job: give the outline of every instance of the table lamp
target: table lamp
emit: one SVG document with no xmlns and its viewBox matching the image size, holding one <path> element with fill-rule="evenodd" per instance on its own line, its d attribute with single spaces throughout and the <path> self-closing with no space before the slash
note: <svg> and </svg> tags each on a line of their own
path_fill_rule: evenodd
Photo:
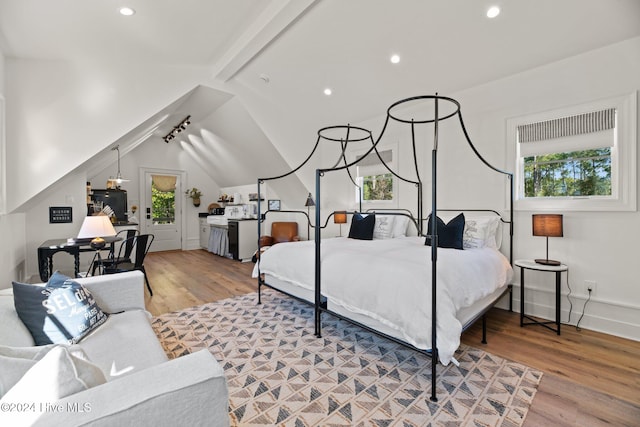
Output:
<svg viewBox="0 0 640 427">
<path fill-rule="evenodd" d="M 548 252 L 548 237 L 563 237 L 563 214 L 534 214 L 532 217 L 532 227 L 534 236 L 543 236 L 547 238 L 546 249 L 546 259 L 534 259 L 537 264 L 556 266 L 562 264 L 558 261 L 549 259 Z"/>
<path fill-rule="evenodd" d="M 93 216 L 86 216 L 76 239 L 76 242 L 80 242 L 84 241 L 88 243 L 91 242 L 91 247 L 95 249 L 100 249 L 104 247 L 105 243 L 103 237 L 115 236 L 116 232 L 108 216 L 104 215 L 97 215 Z M 98 248 L 95 246 L 101 246 Z"/>
<path fill-rule="evenodd" d="M 334 224 L 339 224 L 340 226 L 340 232 L 339 237 L 341 237 L 341 225 L 347 223 L 347 212 L 345 211 L 336 211 L 338 212 L 334 212 Z"/>
</svg>

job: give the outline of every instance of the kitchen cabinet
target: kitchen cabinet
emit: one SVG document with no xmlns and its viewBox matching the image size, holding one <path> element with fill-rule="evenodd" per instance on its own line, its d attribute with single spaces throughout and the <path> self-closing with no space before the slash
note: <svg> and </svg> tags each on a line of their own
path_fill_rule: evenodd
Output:
<svg viewBox="0 0 640 427">
<path fill-rule="evenodd" d="M 205 216 L 203 217 L 199 217 L 199 237 L 200 247 L 204 249 L 208 249 L 208 246 L 211 226 L 207 222 L 207 217 Z"/>
</svg>

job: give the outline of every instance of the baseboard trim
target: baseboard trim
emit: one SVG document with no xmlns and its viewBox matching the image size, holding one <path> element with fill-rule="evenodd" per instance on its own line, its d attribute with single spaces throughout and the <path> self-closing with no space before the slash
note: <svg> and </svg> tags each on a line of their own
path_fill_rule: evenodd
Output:
<svg viewBox="0 0 640 427">
<path fill-rule="evenodd" d="M 561 324 L 575 326 L 579 322 L 580 328 L 587 329 L 637 341 L 640 341 L 640 307 L 628 304 L 614 302 L 596 298 L 588 299 L 587 295 L 571 294 L 563 293 L 561 297 Z M 525 297 L 525 312 L 529 315 L 549 320 L 555 320 L 555 293 L 551 290 L 527 285 Z M 513 285 L 513 310 L 520 313 L 520 288 L 518 284 Z M 568 305 L 570 300 L 572 305 Z"/>
</svg>

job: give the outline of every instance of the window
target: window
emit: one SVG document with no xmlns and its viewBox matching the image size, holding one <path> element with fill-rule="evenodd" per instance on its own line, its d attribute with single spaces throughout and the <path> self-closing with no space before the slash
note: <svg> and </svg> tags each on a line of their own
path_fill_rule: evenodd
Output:
<svg viewBox="0 0 640 427">
<path fill-rule="evenodd" d="M 154 225 L 165 224 L 175 224 L 175 198 L 177 177 L 172 175 L 152 175 L 152 185 L 151 189 L 152 203 L 152 220 Z"/>
<path fill-rule="evenodd" d="M 355 199 L 358 204 L 360 198 L 360 187 L 362 190 L 362 202 L 390 202 L 394 200 L 394 194 L 395 180 L 393 174 L 387 169 L 374 152 L 372 152 L 365 158 L 359 161 L 356 165 L 356 183 L 360 186 L 355 191 Z M 379 150 L 380 158 L 391 168 L 393 168 L 393 149 L 387 149 L 385 150 Z M 355 159 L 361 159 L 363 155 L 357 155 Z"/>
<path fill-rule="evenodd" d="M 508 120 L 508 130 L 509 144 L 516 162 L 515 185 L 516 209 L 527 210 L 549 209 L 556 210 L 636 210 L 636 151 L 635 147 L 636 93 L 629 96 L 595 102 L 589 104 Z"/>
</svg>

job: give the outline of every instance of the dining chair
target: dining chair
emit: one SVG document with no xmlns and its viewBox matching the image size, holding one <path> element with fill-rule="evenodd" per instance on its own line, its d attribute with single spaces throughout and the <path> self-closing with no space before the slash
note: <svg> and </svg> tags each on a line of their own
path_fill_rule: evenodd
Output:
<svg viewBox="0 0 640 427">
<path fill-rule="evenodd" d="M 144 266 L 144 260 L 154 239 L 154 234 L 139 234 L 124 240 L 121 245 L 119 251 L 118 256 L 114 258 L 112 264 L 104 267 L 104 274 L 111 274 L 137 270 L 143 272 L 147 288 L 151 296 L 154 296 Z M 127 260 L 125 255 L 128 247 L 132 247 L 130 253 L 134 254 L 134 258 Z"/>
<path fill-rule="evenodd" d="M 118 257 L 116 258 L 116 252 L 113 246 L 107 258 L 105 259 L 96 260 L 92 264 L 91 274 L 95 276 L 96 270 L 102 271 L 106 267 L 114 265 L 114 263 L 131 262 L 131 255 L 134 245 L 135 240 L 130 238 L 138 235 L 139 233 L 137 229 L 125 229 L 119 231 L 116 236 L 116 242 L 122 242 L 118 247 Z M 120 254 L 122 246 L 126 246 L 124 252 Z"/>
</svg>

